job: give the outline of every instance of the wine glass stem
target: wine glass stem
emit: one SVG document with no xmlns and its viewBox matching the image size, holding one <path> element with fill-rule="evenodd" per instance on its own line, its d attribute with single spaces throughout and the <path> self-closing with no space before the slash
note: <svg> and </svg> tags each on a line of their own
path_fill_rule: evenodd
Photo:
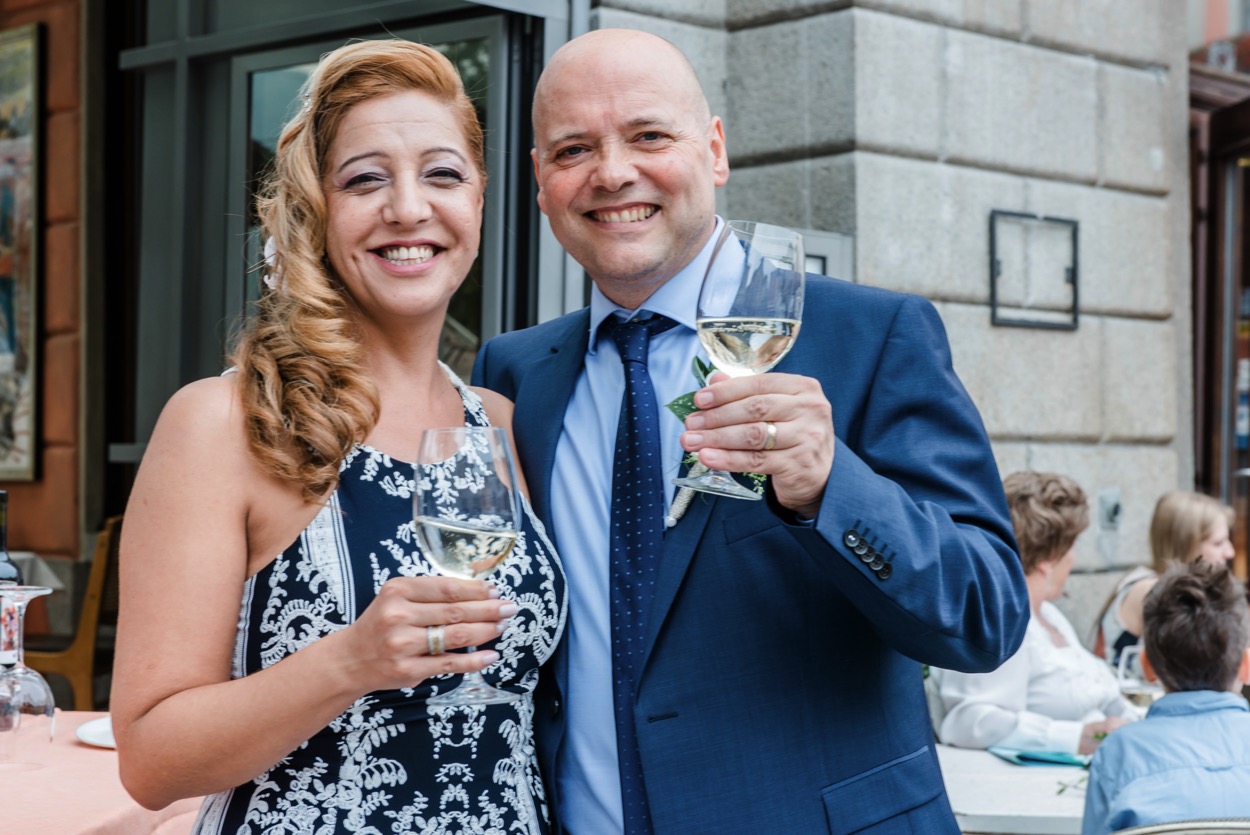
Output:
<svg viewBox="0 0 1250 835">
<path fill-rule="evenodd" d="M 482 675 L 481 671 L 474 671 L 464 675 L 462 679 L 463 684 L 487 686 L 487 683 Z M 470 646 L 465 649 L 466 653 L 471 654 L 477 650 L 477 646 Z"/>
</svg>

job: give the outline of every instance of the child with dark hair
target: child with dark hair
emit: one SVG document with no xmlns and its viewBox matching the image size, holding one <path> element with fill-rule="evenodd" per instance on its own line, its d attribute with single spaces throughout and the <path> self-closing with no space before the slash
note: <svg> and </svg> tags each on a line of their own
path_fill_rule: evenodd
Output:
<svg viewBox="0 0 1250 835">
<path fill-rule="evenodd" d="M 1109 833 L 1132 826 L 1218 817 L 1250 816 L 1250 706 L 1239 693 L 1250 666 L 1250 622 L 1244 585 L 1226 567 L 1199 562 L 1169 569 L 1146 597 L 1144 609 L 1144 650 L 1167 693 L 1150 708 L 1145 720 L 1123 728 L 1102 742 L 1091 763 L 1082 835 Z"/>
</svg>

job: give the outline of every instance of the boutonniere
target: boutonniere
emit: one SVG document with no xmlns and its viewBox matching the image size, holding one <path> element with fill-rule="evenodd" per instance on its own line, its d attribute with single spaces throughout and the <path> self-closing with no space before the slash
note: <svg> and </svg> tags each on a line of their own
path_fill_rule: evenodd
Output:
<svg viewBox="0 0 1250 835">
<path fill-rule="evenodd" d="M 670 401 L 666 406 L 682 423 L 692 413 L 699 410 L 693 399 L 698 390 L 708 385 L 708 378 L 716 370 L 715 366 L 705 362 L 696 355 L 692 362 L 692 372 L 698 387 Z M 697 491 L 688 487 L 682 487 L 671 504 L 669 513 L 665 520 L 666 527 L 673 527 L 682 517 Z M 698 476 L 709 469 L 698 460 L 697 453 L 688 453 L 682 462 L 689 465 L 688 476 Z M 767 475 L 758 473 L 741 473 L 752 482 L 751 486 L 759 495 L 764 493 Z"/>
</svg>

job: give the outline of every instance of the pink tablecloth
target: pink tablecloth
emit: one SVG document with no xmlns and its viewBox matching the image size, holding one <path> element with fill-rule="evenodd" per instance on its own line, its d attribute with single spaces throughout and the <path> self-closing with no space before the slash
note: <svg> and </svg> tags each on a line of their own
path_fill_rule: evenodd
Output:
<svg viewBox="0 0 1250 835">
<path fill-rule="evenodd" d="M 76 738 L 76 729 L 85 722 L 107 715 L 102 713 L 58 711 L 55 741 L 30 755 L 30 760 L 43 764 L 40 768 L 27 770 L 0 764 L 0 833 L 54 833 L 62 835 L 187 835 L 193 827 L 200 799 L 185 799 L 157 812 L 144 809 L 128 795 L 119 780 L 117 756 L 114 750 L 89 746 Z"/>
</svg>

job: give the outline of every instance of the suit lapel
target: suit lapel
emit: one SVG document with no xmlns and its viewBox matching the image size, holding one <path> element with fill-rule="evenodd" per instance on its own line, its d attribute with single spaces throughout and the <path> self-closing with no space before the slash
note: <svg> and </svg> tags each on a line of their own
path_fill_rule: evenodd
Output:
<svg viewBox="0 0 1250 835">
<path fill-rule="evenodd" d="M 526 373 L 524 384 L 520 386 L 516 402 L 514 428 L 536 510 L 554 542 L 556 538 L 551 516 L 551 489 L 556 450 L 563 424 L 563 418 L 583 364 L 588 342 L 589 313 L 588 309 L 569 319 L 568 326 L 552 335 L 548 354 L 534 363 Z"/>
<path fill-rule="evenodd" d="M 695 494 L 686 512 L 676 525 L 666 531 L 656 582 L 656 587 L 647 622 L 647 636 L 644 651 L 648 659 L 686 574 L 691 561 L 712 515 L 721 500 L 708 494 Z"/>
<path fill-rule="evenodd" d="M 588 342 L 589 313 L 587 309 L 569 318 L 567 326 L 552 332 L 546 355 L 539 358 L 528 368 L 516 395 L 513 428 L 526 478 L 529 484 L 534 508 L 559 553 L 559 542 L 551 514 L 551 493 L 556 450 L 563 425 L 563 418 L 583 364 Z M 557 693 L 568 693 L 568 639 L 558 642 L 550 663 L 555 673 L 553 677 Z"/>
</svg>

